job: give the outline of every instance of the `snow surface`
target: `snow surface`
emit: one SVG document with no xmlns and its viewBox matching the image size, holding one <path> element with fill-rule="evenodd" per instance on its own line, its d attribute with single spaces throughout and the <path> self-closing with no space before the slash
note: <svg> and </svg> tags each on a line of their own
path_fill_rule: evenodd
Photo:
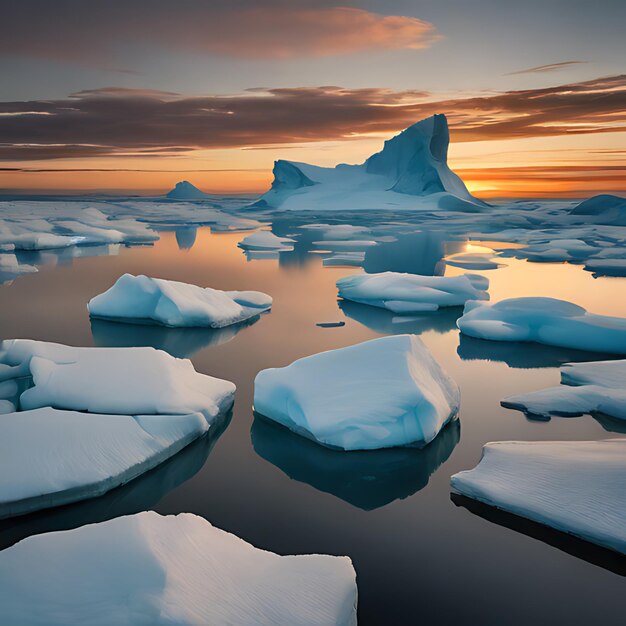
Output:
<svg viewBox="0 0 626 626">
<path fill-rule="evenodd" d="M 260 371 L 255 380 L 254 407 L 256 412 L 324 445 L 348 450 L 373 449 L 415 444 L 424 445 L 433 440 L 445 424 L 456 415 L 459 404 L 459 391 L 457 385 L 443 370 L 419 338 L 408 334 L 376 339 L 359 344 L 302 358 L 285 367 Z"/>
<path fill-rule="evenodd" d="M 116 626 L 141 624 L 216 625 L 230 624 L 348 626 L 356 625 L 356 575 L 349 558 L 323 555 L 282 556 L 256 548 L 234 535 L 216 528 L 202 518 L 188 513 L 172 516 L 162 516 L 154 512 L 144 512 L 68 531 L 49 533 L 28 538 L 0 553 L 0 621 L 7 624 L 98 624 Z"/>
<path fill-rule="evenodd" d="M 245 250 L 274 251 L 289 251 L 293 250 L 294 239 L 283 237 L 278 237 L 270 231 L 263 230 L 250 234 L 237 244 L 239 247 Z"/>
<path fill-rule="evenodd" d="M 529 414 L 545 417 L 556 416 L 576 416 L 588 413 L 602 413 L 615 418 L 626 420 L 626 360 L 564 364 L 561 369 L 561 379 L 562 385 L 524 394 L 512 395 L 501 402 L 503 406 L 524 411 Z"/>
<path fill-rule="evenodd" d="M 490 443 L 484 446 L 482 459 L 476 468 L 453 475 L 450 483 L 455 492 L 619 552 L 626 555 L 626 443 L 626 439 L 612 439 L 600 441 L 566 442 L 504 442 Z"/>
<path fill-rule="evenodd" d="M 210 429 L 206 419 L 199 413 L 183 415 L 103 415 L 59 410 L 47 407 L 4 415 L 0 420 L 0 518 L 22 515 L 40 509 L 62 505 L 101 495 L 139 476 L 175 454 Z"/>
<path fill-rule="evenodd" d="M 341 298 L 386 309 L 395 313 L 402 314 L 436 310 L 440 307 L 464 305 L 467 300 L 485 300 L 489 298 L 487 291 L 489 280 L 483 276 L 470 274 L 452 277 L 436 276 L 424 276 L 406 273 L 385 272 L 377 274 L 357 274 L 338 279 L 337 286 Z"/>
<path fill-rule="evenodd" d="M 148 321 L 170 327 L 201 327 L 220 328 L 252 318 L 271 308 L 272 298 L 264 293 L 253 291 L 223 291 L 180 282 L 128 274 L 124 274 L 105 292 L 91 299 L 87 305 L 91 317 L 128 321 Z"/>
<path fill-rule="evenodd" d="M 290 210 L 359 210 L 389 208 L 399 209 L 440 208 L 447 210 L 476 212 L 487 206 L 470 194 L 461 179 L 448 168 L 447 161 L 449 133 L 445 115 L 435 115 L 416 123 L 386 142 L 382 151 L 371 156 L 361 165 L 340 164 L 332 169 L 282 160 L 275 161 L 273 186 L 253 205 L 259 208 L 278 208 Z"/>
<path fill-rule="evenodd" d="M 3 377 L 14 377 L 26 374 L 32 375 L 34 386 L 20 395 L 21 408 L 25 410 L 49 406 L 54 408 L 108 414 L 184 414 L 200 412 L 210 421 L 232 406 L 235 388 L 233 383 L 196 372 L 191 362 L 185 359 L 177 359 L 162 351 L 147 347 L 133 348 L 78 348 L 52 343 L 18 339 L 3 341 L 1 345 L 0 362 L 10 367 Z"/>
<path fill-rule="evenodd" d="M 466 303 L 463 316 L 456 323 L 461 332 L 472 337 L 497 341 L 532 341 L 554 346 L 615 354 L 626 354 L 626 319 L 588 313 L 584 308 L 569 302 L 545 297 L 524 297 L 504 300 L 494 304 L 472 301 Z"/>
</svg>

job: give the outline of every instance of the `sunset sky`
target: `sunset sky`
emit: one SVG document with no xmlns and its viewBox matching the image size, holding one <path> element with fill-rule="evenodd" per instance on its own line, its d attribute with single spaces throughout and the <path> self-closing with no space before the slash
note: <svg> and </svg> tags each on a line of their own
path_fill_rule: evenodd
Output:
<svg viewBox="0 0 626 626">
<path fill-rule="evenodd" d="M 273 161 L 279 158 L 325 165 L 361 161 L 380 148 L 384 139 L 425 116 L 445 112 L 451 125 L 450 165 L 480 197 L 539 196 L 583 197 L 603 192 L 626 193 L 626 1 L 530 0 L 515 3 L 492 0 L 380 0 L 335 2 L 299 0 L 205 2 L 149 0 L 117 2 L 1 0 L 3 28 L 0 45 L 0 193 L 89 192 L 162 194 L 183 178 L 210 192 L 261 192 L 269 186 Z"/>
</svg>

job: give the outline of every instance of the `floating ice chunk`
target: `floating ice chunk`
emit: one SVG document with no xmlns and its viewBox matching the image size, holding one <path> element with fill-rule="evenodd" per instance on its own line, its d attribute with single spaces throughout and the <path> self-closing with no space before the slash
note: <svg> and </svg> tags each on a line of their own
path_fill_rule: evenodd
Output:
<svg viewBox="0 0 626 626">
<path fill-rule="evenodd" d="M 25 368 L 33 377 L 34 387 L 26 390 L 19 398 L 22 409 L 32 409 L 47 406 L 55 408 L 109 414 L 183 414 L 201 412 L 210 421 L 232 405 L 235 388 L 233 383 L 196 372 L 190 361 L 175 358 L 164 352 L 150 348 L 76 348 L 57 344 L 27 340 L 4 340 L 0 361 L 14 367 L 17 374 L 23 374 Z"/>
<path fill-rule="evenodd" d="M 503 264 L 493 260 L 493 255 L 490 253 L 463 253 L 447 257 L 445 260 L 447 265 L 458 267 L 470 270 L 491 270 L 503 267 Z"/>
<path fill-rule="evenodd" d="M 349 558 L 324 555 L 282 556 L 256 548 L 236 536 L 216 528 L 202 518 L 188 513 L 175 516 L 162 516 L 154 512 L 145 512 L 71 530 L 31 537 L 0 553 L 0 621 L 9 624 L 83 624 L 97 621 L 118 626 L 142 623 L 191 625 L 212 624 L 256 624 L 267 626 L 278 624 L 355 626 L 357 596 L 356 575 Z"/>
<path fill-rule="evenodd" d="M 376 241 L 370 240 L 325 240 L 323 241 L 316 241 L 312 243 L 317 247 L 325 250 L 336 251 L 363 251 L 372 246 L 378 245 Z"/>
<path fill-rule="evenodd" d="M 199 412 L 183 415 L 103 415 L 59 410 L 47 407 L 4 415 L 0 421 L 0 518 L 21 515 L 45 508 L 62 505 L 101 495 L 139 476 L 175 454 L 210 429 L 206 420 Z"/>
<path fill-rule="evenodd" d="M 567 364 L 561 367 L 561 379 L 562 385 L 533 392 L 511 396 L 502 401 L 503 406 L 524 411 L 529 414 L 543 417 L 558 416 L 576 416 L 588 413 L 601 413 L 616 418 L 626 420 L 626 390 L 623 385 L 626 380 L 626 360 Z"/>
<path fill-rule="evenodd" d="M 91 317 L 128 321 L 151 322 L 170 327 L 201 327 L 220 328 L 252 318 L 271 308 L 273 298 L 260 292 L 248 291 L 223 291 L 180 282 L 128 274 L 124 274 L 105 292 L 91 299 L 87 305 Z"/>
<path fill-rule="evenodd" d="M 377 274 L 357 274 L 338 279 L 337 284 L 340 298 L 387 309 L 395 313 L 406 314 L 424 311 L 433 311 L 441 307 L 462 305 L 468 300 L 485 300 L 489 298 L 487 290 L 489 282 L 487 278 L 477 275 L 467 274 L 455 277 L 425 276 L 392 272 L 385 272 Z"/>
<path fill-rule="evenodd" d="M 328 446 L 349 450 L 382 448 L 414 444 L 423 445 L 432 441 L 444 425 L 457 414 L 460 390 L 442 369 L 419 338 L 407 334 L 377 339 L 356 345 L 313 355 L 297 360 L 287 367 L 262 370 L 255 379 L 254 408 L 259 414 L 272 419 L 301 435 Z"/>
<path fill-rule="evenodd" d="M 293 246 L 294 240 L 286 237 L 279 237 L 270 231 L 258 231 L 249 235 L 239 242 L 238 246 L 245 250 L 270 250 L 289 251 L 293 250 Z"/>
<path fill-rule="evenodd" d="M 626 354 L 626 319 L 622 318 L 591 314 L 581 307 L 566 301 L 543 297 L 525 297 L 504 300 L 494 304 L 479 302 L 466 302 L 463 316 L 456 323 L 461 332 L 472 337 L 497 341 L 532 341 L 554 346 L 614 354 Z"/>
<path fill-rule="evenodd" d="M 351 252 L 336 253 L 323 259 L 323 266 L 328 267 L 346 266 L 353 267 L 357 267 L 362 266 L 365 258 L 365 251 L 353 251 Z"/>
<path fill-rule="evenodd" d="M 12 238 L 12 242 L 16 250 L 40 250 L 60 248 L 76 245 L 81 240 L 74 237 L 58 235 L 49 233 L 32 232 L 16 235 Z"/>
<path fill-rule="evenodd" d="M 325 240 L 349 240 L 367 233 L 371 230 L 367 227 L 363 226 L 356 226 L 348 224 L 308 224 L 300 226 L 299 228 L 307 231 L 311 231 L 318 234 Z"/>
<path fill-rule="evenodd" d="M 587 260 L 584 269 L 593 273 L 597 276 L 626 276 L 626 258 L 592 258 Z"/>
<path fill-rule="evenodd" d="M 616 551 L 626 555 L 626 438 L 598 441 L 569 442 L 506 442 L 490 443 L 483 447 L 483 456 L 477 468 L 452 475 L 451 489 L 463 495 Z"/>
</svg>

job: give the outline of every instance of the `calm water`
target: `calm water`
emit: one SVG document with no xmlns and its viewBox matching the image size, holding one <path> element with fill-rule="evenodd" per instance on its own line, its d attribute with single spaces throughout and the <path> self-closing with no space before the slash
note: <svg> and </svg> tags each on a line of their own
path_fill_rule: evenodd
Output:
<svg viewBox="0 0 626 626">
<path fill-rule="evenodd" d="M 455 326 L 458 309 L 406 321 L 367 307 L 336 302 L 335 280 L 359 268 L 323 268 L 320 254 L 310 254 L 304 246 L 277 259 L 250 260 L 235 246 L 243 234 L 211 234 L 207 228 L 165 232 L 154 247 L 110 249 L 113 255 L 72 258 L 69 252 L 24 255 L 23 261 L 43 263 L 40 272 L 0 287 L 0 335 L 5 338 L 25 337 L 85 346 L 152 345 L 192 359 L 198 371 L 234 381 L 238 385 L 234 410 L 220 426 L 223 432 L 198 442 L 150 474 L 103 498 L 0 524 L 0 544 L 4 547 L 29 534 L 76 526 L 150 508 L 164 514 L 192 512 L 262 548 L 284 554 L 314 552 L 350 555 L 358 575 L 360 624 L 624 624 L 624 561 L 564 536 L 450 497 L 449 475 L 477 464 L 483 443 L 494 440 L 580 440 L 620 436 L 618 423 L 589 417 L 530 421 L 521 413 L 499 407 L 504 396 L 558 383 L 558 363 L 590 356 L 546 347 L 461 340 Z M 460 421 L 450 426 L 426 449 L 346 453 L 328 451 L 252 415 L 253 378 L 261 368 L 286 365 L 299 357 L 396 332 L 417 332 L 462 389 Z M 220 332 L 150 328 L 89 321 L 85 305 L 89 298 L 109 287 L 125 271 L 227 289 L 257 289 L 274 296 L 274 310 L 251 325 Z M 547 295 L 571 300 L 599 313 L 626 315 L 625 279 L 596 278 L 572 265 L 532 264 L 507 258 L 508 267 L 488 272 L 492 300 L 521 295 Z M 367 271 L 442 272 L 441 254 L 466 248 L 463 243 L 445 244 L 440 237 L 421 236 L 384 247 L 367 257 Z M 345 326 L 322 328 L 315 324 L 342 321 Z M 459 274 L 462 270 L 448 267 L 445 274 Z"/>
</svg>

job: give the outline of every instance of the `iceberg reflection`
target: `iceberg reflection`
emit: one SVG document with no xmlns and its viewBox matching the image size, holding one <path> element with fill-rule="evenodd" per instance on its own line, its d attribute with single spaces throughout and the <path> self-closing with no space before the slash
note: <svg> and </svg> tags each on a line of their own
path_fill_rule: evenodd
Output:
<svg viewBox="0 0 626 626">
<path fill-rule="evenodd" d="M 252 325 L 258 321 L 259 315 L 239 323 L 218 329 L 204 328 L 172 328 L 156 325 L 116 322 L 93 318 L 90 319 L 92 334 L 96 347 L 153 347 L 167 352 L 176 358 L 188 358 L 195 353 L 207 347 L 221 345 L 231 340 L 242 330 Z"/>
<path fill-rule="evenodd" d="M 558 367 L 565 363 L 616 359 L 616 355 L 605 354 L 552 346 L 537 343 L 517 342 L 505 342 L 493 341 L 475 338 L 460 333 L 460 339 L 457 353 L 462 360 L 482 360 L 507 363 L 508 367 L 526 369 Z"/>
<path fill-rule="evenodd" d="M 575 557 L 597 566 L 608 570 L 622 576 L 626 576 L 626 559 L 616 552 L 593 544 L 569 534 L 499 509 L 459 494 L 451 493 L 450 496 L 452 501 L 456 506 L 464 508 L 471 513 L 491 522 L 545 543 Z"/>
<path fill-rule="evenodd" d="M 442 334 L 456 329 L 456 320 L 463 314 L 463 307 L 445 307 L 436 311 L 410 315 L 399 315 L 385 309 L 377 307 L 345 300 L 340 300 L 337 305 L 345 315 L 378 333 L 386 335 L 393 334 L 419 334 L 429 331 L 434 331 Z"/>
<path fill-rule="evenodd" d="M 428 483 L 431 475 L 447 460 L 460 439 L 460 424 L 457 419 L 448 424 L 430 444 L 421 449 L 408 447 L 363 451 L 340 451 L 327 448 L 298 435 L 256 414 L 251 430 L 252 444 L 257 454 L 280 469 L 291 479 L 306 483 L 323 492 L 331 494 L 358 508 L 368 511 L 382 507 L 397 499 L 403 499 L 424 488 Z"/>
</svg>

